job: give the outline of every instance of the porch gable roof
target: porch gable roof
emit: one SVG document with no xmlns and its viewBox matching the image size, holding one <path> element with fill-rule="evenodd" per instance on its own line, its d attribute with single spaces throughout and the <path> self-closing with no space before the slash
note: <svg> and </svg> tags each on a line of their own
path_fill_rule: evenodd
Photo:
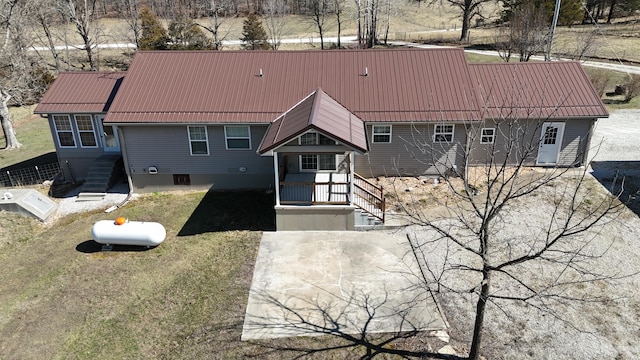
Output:
<svg viewBox="0 0 640 360">
<path fill-rule="evenodd" d="M 258 150 L 258 154 L 264 154 L 281 146 L 310 130 L 316 130 L 334 139 L 360 153 L 366 153 L 368 149 L 365 126 L 362 120 L 322 90 L 319 88 L 281 115 L 271 123 Z"/>
</svg>

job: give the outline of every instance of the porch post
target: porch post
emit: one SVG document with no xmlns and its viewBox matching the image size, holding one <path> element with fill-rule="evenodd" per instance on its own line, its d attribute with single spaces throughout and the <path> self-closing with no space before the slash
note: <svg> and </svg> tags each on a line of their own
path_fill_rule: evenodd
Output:
<svg viewBox="0 0 640 360">
<path fill-rule="evenodd" d="M 354 204 L 354 187 L 355 175 L 354 156 L 354 152 L 352 151 L 348 153 L 349 168 L 350 174 L 349 178 L 350 178 L 349 190 L 350 192 L 349 196 L 350 202 L 349 206 Z"/>
<path fill-rule="evenodd" d="M 274 151 L 273 155 L 274 159 L 273 164 L 274 162 L 274 166 L 275 186 L 275 206 L 280 206 L 279 182 L 279 172 L 278 157 L 278 153 Z"/>
</svg>

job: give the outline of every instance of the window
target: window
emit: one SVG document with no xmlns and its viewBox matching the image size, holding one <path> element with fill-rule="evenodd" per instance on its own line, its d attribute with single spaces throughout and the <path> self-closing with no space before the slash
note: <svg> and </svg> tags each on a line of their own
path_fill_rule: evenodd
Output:
<svg viewBox="0 0 640 360">
<path fill-rule="evenodd" d="M 373 125 L 372 131 L 373 133 L 372 140 L 373 138 L 373 143 L 391 143 L 391 125 Z"/>
<path fill-rule="evenodd" d="M 310 154 L 306 155 L 300 155 L 300 171 L 335 171 L 337 168 L 337 158 L 335 154 Z M 316 132 L 309 132 L 301 135 L 299 138 L 300 145 L 335 145 L 337 142 L 328 137 Z"/>
<path fill-rule="evenodd" d="M 453 137 L 454 125 L 435 125 L 434 134 L 434 142 L 451 142 L 453 141 Z"/>
<path fill-rule="evenodd" d="M 480 143 L 483 144 L 493 144 L 495 139 L 495 128 L 482 128 L 481 131 L 481 138 Z"/>
<path fill-rule="evenodd" d="M 307 155 L 300 155 L 300 167 L 302 171 L 334 171 L 337 169 L 336 158 L 335 154 L 311 154 Z"/>
<path fill-rule="evenodd" d="M 55 130 L 57 135 L 58 143 L 60 147 L 76 147 L 74 138 L 70 119 L 68 115 L 53 115 L 53 119 Z"/>
<path fill-rule="evenodd" d="M 81 147 L 97 147 L 97 144 L 91 115 L 75 115 L 75 120 L 80 142 Z"/>
<path fill-rule="evenodd" d="M 317 170 L 318 164 L 318 159 L 317 155 L 301 155 L 301 170 Z"/>
<path fill-rule="evenodd" d="M 309 133 L 302 134 L 299 139 L 300 139 L 300 145 L 334 145 L 337 143 L 330 138 L 319 133 L 313 132 L 307 132 Z"/>
<path fill-rule="evenodd" d="M 556 144 L 557 139 L 558 135 L 558 127 L 552 126 L 548 126 L 546 129 L 544 139 L 542 144 L 547 145 L 552 144 L 550 145 Z"/>
<path fill-rule="evenodd" d="M 174 185 L 190 185 L 190 175 L 188 174 L 174 174 L 173 177 Z"/>
<path fill-rule="evenodd" d="M 250 131 L 249 126 L 225 126 L 225 131 L 226 149 L 251 149 L 250 138 Z"/>
<path fill-rule="evenodd" d="M 207 135 L 207 131 L 206 127 L 202 126 L 188 126 L 188 132 L 190 145 L 190 149 L 191 155 L 209 155 L 208 139 Z"/>
</svg>

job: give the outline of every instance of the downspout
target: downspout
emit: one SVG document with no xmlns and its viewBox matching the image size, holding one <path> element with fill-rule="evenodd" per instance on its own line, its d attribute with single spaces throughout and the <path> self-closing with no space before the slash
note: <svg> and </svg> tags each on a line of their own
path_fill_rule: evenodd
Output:
<svg viewBox="0 0 640 360">
<path fill-rule="evenodd" d="M 280 197 L 279 186 L 280 188 L 279 179 L 279 169 L 278 158 L 278 154 L 277 152 L 273 152 L 274 162 L 273 160 L 274 166 L 275 186 L 275 207 L 280 206 Z"/>
<path fill-rule="evenodd" d="M 119 208 L 124 205 L 129 201 L 132 196 L 133 192 L 133 185 L 131 177 L 126 148 L 125 144 L 124 137 L 121 127 L 116 126 L 117 132 L 123 159 L 123 163 L 125 170 L 129 187 L 129 192 L 124 200 L 120 203 L 109 208 L 105 210 L 105 213 L 109 213 Z"/>
</svg>

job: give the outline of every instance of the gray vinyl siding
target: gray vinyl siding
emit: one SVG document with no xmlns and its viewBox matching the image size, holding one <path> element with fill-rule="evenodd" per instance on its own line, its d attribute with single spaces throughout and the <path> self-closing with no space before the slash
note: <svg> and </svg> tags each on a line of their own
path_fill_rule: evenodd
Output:
<svg viewBox="0 0 640 360">
<path fill-rule="evenodd" d="M 48 121 L 52 138 L 55 146 L 56 152 L 63 174 L 65 180 L 70 181 L 77 181 L 85 179 L 91 165 L 94 160 L 104 153 L 102 139 L 100 135 L 101 127 L 97 120 L 95 114 L 89 114 L 93 116 L 94 135 L 96 138 L 97 147 L 81 147 L 78 133 L 74 118 L 74 114 L 58 114 L 70 116 L 72 131 L 74 137 L 75 147 L 60 147 L 55 127 L 53 123 L 53 115 L 49 115 Z M 87 115 L 87 113 L 80 113 L 76 115 Z"/>
<path fill-rule="evenodd" d="M 223 125 L 207 126 L 207 134 L 209 150 L 209 155 L 191 155 L 189 139 L 186 125 L 153 126 L 123 126 L 124 144 L 127 153 L 129 170 L 136 187 L 144 187 L 147 183 L 164 188 L 173 186 L 173 174 L 190 174 L 192 185 L 196 179 L 203 179 L 198 184 L 201 188 L 208 182 L 216 188 L 245 188 L 250 187 L 261 188 L 270 186 L 263 180 L 269 178 L 273 184 L 273 158 L 268 156 L 259 156 L 256 151 L 267 129 L 266 125 L 250 125 L 251 149 L 231 150 L 226 150 L 224 129 Z M 148 169 L 151 165 L 158 169 L 158 175 L 148 175 Z M 252 178 L 260 178 L 260 182 L 244 181 Z M 214 183 L 217 179 L 225 179 L 220 183 Z"/>
<path fill-rule="evenodd" d="M 369 154 L 355 156 L 355 171 L 364 177 L 387 176 L 413 176 L 441 174 L 454 168 L 458 171 L 462 171 L 464 166 L 464 153 L 466 141 L 466 132 L 464 124 L 437 123 L 439 125 L 454 125 L 453 142 L 434 142 L 433 140 L 434 130 L 434 123 L 428 124 L 392 124 L 391 143 L 372 143 L 372 123 L 366 126 L 367 135 L 369 139 Z"/>
<path fill-rule="evenodd" d="M 541 130 L 543 123 L 552 121 L 536 120 L 520 120 L 511 126 L 506 122 L 500 122 L 498 126 L 492 121 L 476 124 L 470 129 L 470 136 L 469 161 L 470 165 L 483 165 L 491 162 L 498 163 L 505 161 L 505 157 L 508 153 L 507 165 L 519 163 L 524 156 L 524 164 L 528 166 L 537 166 L 537 152 L 541 136 Z M 555 120 L 551 122 L 561 122 L 565 124 L 558 162 L 556 166 L 579 166 L 585 163 L 592 126 L 595 119 L 572 119 L 570 120 Z M 494 144 L 480 144 L 481 128 L 496 128 L 496 135 Z M 508 149 L 511 141 L 515 142 L 517 148 Z"/>
<path fill-rule="evenodd" d="M 590 140 L 595 119 L 582 119 L 578 120 L 570 120 L 566 121 L 565 126 L 561 150 L 559 158 L 558 165 L 563 166 L 578 166 L 583 165 L 588 161 L 587 157 Z"/>
</svg>

